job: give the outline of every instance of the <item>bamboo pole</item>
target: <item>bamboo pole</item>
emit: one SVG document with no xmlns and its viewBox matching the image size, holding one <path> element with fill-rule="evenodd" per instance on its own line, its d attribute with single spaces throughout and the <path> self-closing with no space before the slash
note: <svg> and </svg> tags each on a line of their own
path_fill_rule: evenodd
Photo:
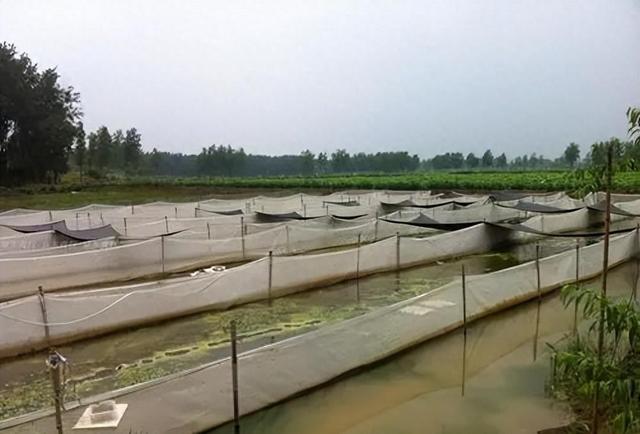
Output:
<svg viewBox="0 0 640 434">
<path fill-rule="evenodd" d="M 356 300 L 358 304 L 360 301 L 360 289 L 359 285 L 360 273 L 360 255 L 361 239 L 361 235 L 359 232 L 357 239 L 356 262 Z"/>
<path fill-rule="evenodd" d="M 237 348 L 237 344 L 236 323 L 233 319 L 230 324 L 231 344 L 232 377 L 233 410 L 234 418 L 234 434 L 240 434 L 239 409 L 238 384 L 238 371 Z"/>
<path fill-rule="evenodd" d="M 467 323 L 466 300 L 466 277 L 464 263 L 461 267 L 462 287 L 462 296 L 463 318 L 463 343 L 462 366 L 462 375 L 461 390 L 461 394 L 464 398 L 465 393 L 466 371 L 466 358 L 467 336 Z"/>
<path fill-rule="evenodd" d="M 533 344 L 533 361 L 535 362 L 537 359 L 538 346 L 539 332 L 540 320 L 542 297 L 541 287 L 540 272 L 540 247 L 538 243 L 536 243 L 536 255 L 535 264 L 536 268 L 537 300 L 536 321 L 534 337 Z"/>
<path fill-rule="evenodd" d="M 607 283 L 609 259 L 610 227 L 611 199 L 611 190 L 613 149 L 610 144 L 607 151 L 606 191 L 605 229 L 603 252 L 602 284 L 601 293 L 602 299 L 600 305 L 600 314 L 599 312 L 600 326 L 598 332 L 598 362 L 596 372 L 596 380 L 592 406 L 592 433 L 598 434 L 599 417 L 598 410 L 599 404 L 600 384 L 599 377 L 602 369 L 604 338 L 604 320 L 605 310 L 604 299 L 607 295 Z"/>
<path fill-rule="evenodd" d="M 268 275 L 268 303 L 270 307 L 272 304 L 272 287 L 273 265 L 273 252 L 269 250 L 269 257 L 268 255 L 269 260 Z"/>
</svg>

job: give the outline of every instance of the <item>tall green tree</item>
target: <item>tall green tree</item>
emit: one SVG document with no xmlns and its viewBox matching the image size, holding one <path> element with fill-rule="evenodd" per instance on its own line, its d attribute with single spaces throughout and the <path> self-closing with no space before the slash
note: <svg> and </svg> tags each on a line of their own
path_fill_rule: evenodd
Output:
<svg viewBox="0 0 640 434">
<path fill-rule="evenodd" d="M 351 157 L 349 153 L 344 149 L 337 149 L 331 156 L 331 165 L 334 172 L 341 173 L 345 173 L 350 171 L 351 167 Z"/>
<path fill-rule="evenodd" d="M 301 160 L 301 170 L 302 174 L 307 175 L 313 175 L 315 171 L 315 155 L 311 151 L 307 149 L 300 154 Z"/>
<path fill-rule="evenodd" d="M 494 161 L 495 167 L 502 169 L 506 168 L 508 164 L 507 158 L 505 153 L 503 153 L 496 157 Z"/>
<path fill-rule="evenodd" d="M 465 165 L 467 169 L 474 169 L 478 167 L 480 163 L 480 158 L 476 157 L 474 153 L 468 153 L 465 160 Z"/>
<path fill-rule="evenodd" d="M 86 141 L 85 134 L 82 123 L 80 121 L 78 130 L 78 134 L 75 141 L 74 154 L 74 161 L 79 170 L 81 181 L 82 183 L 84 172 L 84 168 L 86 163 L 87 155 Z"/>
<path fill-rule="evenodd" d="M 124 157 L 125 136 L 122 130 L 118 129 L 113 133 L 111 135 L 111 144 L 109 154 L 108 168 L 117 171 L 121 171 L 127 167 L 125 167 L 127 163 Z"/>
<path fill-rule="evenodd" d="M 574 168 L 576 164 L 580 159 L 580 149 L 578 145 L 572 142 L 565 149 L 563 155 L 563 160 L 570 166 L 568 167 Z"/>
<path fill-rule="evenodd" d="M 122 150 L 125 168 L 126 168 L 127 172 L 134 172 L 138 170 L 142 153 L 141 137 L 136 128 L 127 129 L 123 143 Z"/>
<path fill-rule="evenodd" d="M 79 95 L 70 87 L 64 87 L 59 84 L 59 76 L 55 69 L 40 71 L 26 54 L 18 54 L 14 45 L 4 42 L 0 46 L 0 184 L 13 185 L 35 182 L 56 182 L 68 168 L 68 157 L 75 139 L 79 132 L 78 123 L 82 115 L 79 106 Z"/>
<path fill-rule="evenodd" d="M 486 150 L 482 157 L 481 158 L 482 166 L 485 167 L 493 167 L 494 159 L 494 157 L 491 151 L 492 150 Z"/>
<path fill-rule="evenodd" d="M 95 150 L 95 164 L 94 168 L 101 171 L 105 171 L 109 166 L 112 160 L 112 153 L 113 149 L 112 144 L 112 137 L 107 127 L 102 125 L 95 133 L 95 140 L 94 144 Z M 91 148 L 91 141 L 90 146 Z"/>
</svg>

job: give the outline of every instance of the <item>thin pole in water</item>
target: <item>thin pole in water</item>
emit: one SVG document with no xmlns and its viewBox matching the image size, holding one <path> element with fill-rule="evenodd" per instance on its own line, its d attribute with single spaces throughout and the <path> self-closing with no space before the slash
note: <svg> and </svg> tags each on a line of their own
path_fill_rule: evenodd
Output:
<svg viewBox="0 0 640 434">
<path fill-rule="evenodd" d="M 602 282 L 601 299 L 599 317 L 600 323 L 598 333 L 598 357 L 596 373 L 598 378 L 602 368 L 604 337 L 604 321 L 605 309 L 604 300 L 607 295 L 607 283 L 609 259 L 610 226 L 611 210 L 611 192 L 612 168 L 613 148 L 609 144 L 607 158 L 606 198 L 605 225 L 604 243 L 603 250 Z M 600 388 L 600 380 L 596 378 L 592 409 L 592 433 L 597 434 L 598 430 L 599 418 L 598 412 Z"/>
<path fill-rule="evenodd" d="M 638 281 L 640 278 L 640 259 L 636 254 L 636 270 L 634 282 L 633 286 L 633 290 L 632 299 L 635 301 L 637 298 L 637 293 Z M 640 243 L 640 224 L 637 224 L 636 231 L 636 237 L 637 247 Z"/>
<path fill-rule="evenodd" d="M 540 319 L 542 296 L 541 288 L 540 271 L 540 265 L 539 261 L 540 255 L 540 248 L 539 243 L 536 243 L 536 254 L 535 265 L 536 269 L 537 289 L 537 301 L 536 322 L 534 338 L 533 345 L 533 359 L 534 363 L 537 359 L 538 343 Z"/>
<path fill-rule="evenodd" d="M 50 341 L 50 331 L 48 321 L 48 317 L 43 287 L 38 285 L 38 297 L 40 302 L 44 327 L 46 341 L 49 346 L 49 354 L 47 360 L 47 365 L 51 371 L 51 377 L 54 394 L 55 417 L 56 423 L 56 427 L 58 434 L 63 434 L 62 415 L 62 408 L 61 389 L 59 373 L 60 359 L 58 354 L 52 349 Z"/>
<path fill-rule="evenodd" d="M 396 232 L 396 285 L 396 290 L 399 291 L 400 289 L 400 239 L 399 232 Z"/>
<path fill-rule="evenodd" d="M 208 240 L 210 240 L 211 239 L 211 235 L 210 224 L 211 223 L 207 222 L 207 232 Z"/>
<path fill-rule="evenodd" d="M 580 258 L 580 249 L 579 240 L 576 240 L 575 250 L 576 252 L 575 280 L 576 286 L 579 286 L 579 282 L 580 280 L 579 276 Z M 574 337 L 577 333 L 578 321 L 578 303 L 576 302 L 574 306 L 574 316 L 573 333 Z"/>
<path fill-rule="evenodd" d="M 268 303 L 270 307 L 272 304 L 272 292 L 273 260 L 273 252 L 269 250 L 269 254 L 268 281 Z"/>
<path fill-rule="evenodd" d="M 51 378 L 53 386 L 56 427 L 58 434 L 63 434 L 62 413 L 62 387 L 60 383 L 60 369 L 63 362 L 60 355 L 51 348 L 50 347 L 47 363 L 51 373 Z"/>
<path fill-rule="evenodd" d="M 168 218 L 167 216 L 164 216 L 165 224 L 165 231 L 168 235 L 169 231 L 169 227 Z"/>
<path fill-rule="evenodd" d="M 178 218 L 178 211 L 177 207 L 174 207 L 175 218 Z"/>
<path fill-rule="evenodd" d="M 286 240 L 286 248 L 287 254 L 290 254 L 291 252 L 290 243 L 289 228 L 288 224 L 285 224 Z"/>
<path fill-rule="evenodd" d="M 238 391 L 238 371 L 237 348 L 237 344 L 236 325 L 235 320 L 232 320 L 230 324 L 231 344 L 232 377 L 233 408 L 234 420 L 234 433 L 239 434 L 240 432 L 239 412 Z"/>
<path fill-rule="evenodd" d="M 162 234 L 161 237 L 161 270 L 163 274 L 165 271 L 165 244 L 164 240 L 165 238 Z"/>
<path fill-rule="evenodd" d="M 48 211 L 49 217 L 49 221 L 53 221 L 52 215 L 52 211 L 50 210 Z"/>
<path fill-rule="evenodd" d="M 360 255 L 361 239 L 361 235 L 359 232 L 357 239 L 356 261 L 356 300 L 358 304 L 360 301 L 360 290 L 359 286 L 360 270 Z"/>
<path fill-rule="evenodd" d="M 38 296 L 41 308 L 43 322 L 44 326 L 45 338 L 48 344 L 50 343 L 50 331 L 48 323 L 48 317 L 45 299 L 43 287 L 38 285 Z"/>
<path fill-rule="evenodd" d="M 127 221 L 126 217 L 123 217 L 124 229 L 125 235 L 127 235 Z"/>
<path fill-rule="evenodd" d="M 244 227 L 244 216 L 241 216 L 240 219 L 241 239 L 241 244 L 242 258 L 245 259 L 245 246 Z"/>
<path fill-rule="evenodd" d="M 134 205 L 135 204 L 131 203 L 131 214 L 134 215 Z"/>
<path fill-rule="evenodd" d="M 462 373 L 461 394 L 464 398 L 465 392 L 466 370 L 466 358 L 467 336 L 467 323 L 466 300 L 466 277 L 464 265 L 461 266 L 462 288 L 462 296 L 463 318 L 463 343 L 462 366 Z"/>
</svg>

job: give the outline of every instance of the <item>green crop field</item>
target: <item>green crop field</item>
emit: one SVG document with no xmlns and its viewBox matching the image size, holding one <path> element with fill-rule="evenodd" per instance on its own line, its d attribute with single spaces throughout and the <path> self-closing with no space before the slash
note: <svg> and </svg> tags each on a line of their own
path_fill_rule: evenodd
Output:
<svg viewBox="0 0 640 434">
<path fill-rule="evenodd" d="M 478 192 L 505 190 L 552 191 L 574 191 L 576 187 L 575 177 L 569 171 L 531 171 L 515 172 L 499 171 L 493 172 L 479 171 L 475 172 L 417 172 L 398 174 L 372 174 L 276 177 L 204 177 L 184 178 L 162 177 L 139 177 L 128 179 L 112 179 L 81 184 L 76 176 L 68 176 L 59 186 L 35 185 L 13 190 L 0 190 L 0 209 L 22 208 L 67 208 L 92 203 L 118 204 L 141 203 L 155 201 L 186 201 L 225 195 L 247 196 L 255 194 L 286 194 L 294 190 L 323 193 L 339 190 L 354 189 L 424 190 L 454 190 Z M 613 190 L 622 193 L 640 193 L 640 172 L 619 172 L 614 177 Z"/>
</svg>

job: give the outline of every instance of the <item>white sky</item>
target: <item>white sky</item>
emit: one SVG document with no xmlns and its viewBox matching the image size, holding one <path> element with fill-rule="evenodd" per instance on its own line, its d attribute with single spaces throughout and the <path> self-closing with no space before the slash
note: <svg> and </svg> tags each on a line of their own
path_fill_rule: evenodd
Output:
<svg viewBox="0 0 640 434">
<path fill-rule="evenodd" d="M 145 149 L 195 152 L 211 144 L 230 144 L 254 153 L 298 153 L 307 147 L 316 153 L 344 147 L 350 151 L 406 150 L 424 157 L 447 151 L 481 152 L 488 147 L 511 156 L 530 152 L 556 157 L 571 140 L 585 147 L 595 141 L 626 134 L 625 108 L 640 104 L 640 0 L 387 0 L 206 1 L 120 0 L 0 0 L 0 40 L 10 41 L 44 67 L 57 66 L 65 84 L 72 84 L 81 94 L 87 131 L 104 124 L 112 130 L 134 126 L 142 132 Z"/>
</svg>

